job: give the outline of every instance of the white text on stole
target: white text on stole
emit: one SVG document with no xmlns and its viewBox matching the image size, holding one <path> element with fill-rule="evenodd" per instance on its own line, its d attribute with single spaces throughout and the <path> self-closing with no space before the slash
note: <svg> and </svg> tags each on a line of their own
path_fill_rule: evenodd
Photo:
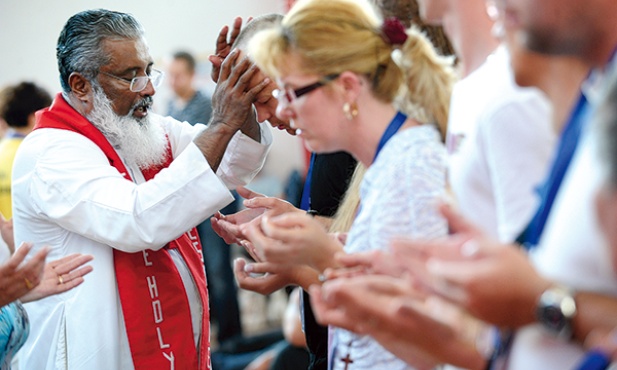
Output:
<svg viewBox="0 0 617 370">
<path fill-rule="evenodd" d="M 152 305 L 154 320 L 155 324 L 157 324 L 156 329 L 160 348 L 164 357 L 169 361 L 171 366 L 170 369 L 174 370 L 174 365 L 175 359 L 173 351 L 165 352 L 165 349 L 169 349 L 170 345 L 164 342 L 159 324 L 164 321 L 161 303 L 159 299 L 158 289 L 155 276 L 148 276 L 147 279 Z M 144 259 L 145 266 L 153 266 L 152 262 L 148 260 L 148 251 L 142 251 Z"/>
</svg>

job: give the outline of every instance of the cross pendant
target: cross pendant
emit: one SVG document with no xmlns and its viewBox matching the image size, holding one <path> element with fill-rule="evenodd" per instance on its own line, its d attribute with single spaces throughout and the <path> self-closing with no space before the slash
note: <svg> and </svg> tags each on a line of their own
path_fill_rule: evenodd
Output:
<svg viewBox="0 0 617 370">
<path fill-rule="evenodd" d="M 350 357 L 350 356 L 349 352 L 346 356 L 347 357 L 341 358 L 340 362 L 346 363 L 345 364 L 344 370 L 348 370 L 349 366 L 349 365 L 353 363 L 353 361 Z"/>
</svg>

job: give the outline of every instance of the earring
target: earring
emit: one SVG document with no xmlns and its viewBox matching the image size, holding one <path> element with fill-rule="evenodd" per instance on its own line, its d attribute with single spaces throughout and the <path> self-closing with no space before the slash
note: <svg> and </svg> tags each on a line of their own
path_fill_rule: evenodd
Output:
<svg viewBox="0 0 617 370">
<path fill-rule="evenodd" d="M 352 120 L 358 115 L 358 108 L 356 102 L 352 103 L 346 102 L 343 106 L 343 111 L 346 118 L 351 121 Z"/>
</svg>

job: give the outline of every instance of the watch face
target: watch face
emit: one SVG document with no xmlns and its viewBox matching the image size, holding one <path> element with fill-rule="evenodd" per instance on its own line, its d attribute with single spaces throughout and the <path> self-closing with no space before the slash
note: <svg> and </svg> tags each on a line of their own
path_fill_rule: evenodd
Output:
<svg viewBox="0 0 617 370">
<path fill-rule="evenodd" d="M 537 317 L 539 322 L 548 330 L 558 337 L 568 339 L 571 335 L 571 328 L 570 323 L 573 317 L 576 313 L 576 303 L 571 293 L 564 288 L 553 287 L 544 292 L 540 298 L 537 308 Z"/>
<path fill-rule="evenodd" d="M 543 308 L 543 313 L 541 319 L 542 323 L 546 326 L 553 330 L 558 331 L 562 329 L 566 323 L 566 321 L 560 308 L 553 306 L 547 306 Z"/>
</svg>

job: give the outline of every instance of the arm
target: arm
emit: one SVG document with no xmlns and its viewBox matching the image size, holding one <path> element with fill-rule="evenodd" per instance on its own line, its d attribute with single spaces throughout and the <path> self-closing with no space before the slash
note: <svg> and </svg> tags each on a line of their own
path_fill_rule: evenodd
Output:
<svg viewBox="0 0 617 370">
<path fill-rule="evenodd" d="M 480 238 L 477 229 L 473 230 L 461 217 L 447 207 L 442 210 L 456 232 L 465 229 L 469 232 L 468 237 L 474 236 L 474 243 L 465 243 L 466 237 L 452 237 L 449 241 L 427 242 L 398 241 L 393 244 L 393 251 L 399 261 L 405 261 L 415 267 L 411 273 L 419 277 L 431 291 L 463 307 L 480 319 L 502 327 L 517 328 L 536 322 L 535 310 L 541 294 L 554 283 L 539 275 L 524 253 L 517 246 L 503 245 Z M 574 340 L 581 343 L 596 329 L 609 330 L 617 326 L 617 319 L 614 314 L 617 309 L 617 298 L 592 292 L 578 291 L 575 296 L 577 312 L 572 321 Z M 502 290 L 498 287 L 509 287 Z M 424 264 L 427 268 L 422 272 Z"/>
<path fill-rule="evenodd" d="M 176 157 L 169 167 L 161 171 L 150 181 L 139 183 L 128 181 L 114 168 L 96 145 L 81 135 L 62 130 L 45 130 L 44 134 L 34 131 L 32 146 L 42 148 L 36 166 L 17 174 L 23 181 L 23 186 L 14 192 L 16 205 L 40 215 L 69 232 L 73 232 L 98 242 L 129 252 L 160 248 L 233 200 L 227 188 L 213 172 L 200 151 L 191 143 Z"/>
<path fill-rule="evenodd" d="M 596 293 L 590 292 L 578 292 L 575 296 L 577 308 L 577 313 L 574 317 L 572 322 L 574 339 L 582 343 L 596 330 L 602 330 L 609 331 L 617 327 L 617 315 L 614 313 L 617 312 L 617 298 Z"/>
</svg>

